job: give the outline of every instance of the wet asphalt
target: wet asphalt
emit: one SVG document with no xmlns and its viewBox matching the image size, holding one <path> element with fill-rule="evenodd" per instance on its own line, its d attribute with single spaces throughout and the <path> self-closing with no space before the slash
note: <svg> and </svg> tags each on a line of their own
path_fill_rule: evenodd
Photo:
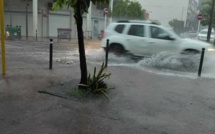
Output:
<svg viewBox="0 0 215 134">
<path fill-rule="evenodd" d="M 211 134 L 215 133 L 215 79 L 211 78 L 204 78 L 163 75 L 159 74 L 154 71 L 149 72 L 132 67 L 124 66 L 112 66 L 108 67 L 107 71 L 112 73 L 111 79 L 106 82 L 112 85 L 116 88 L 109 93 L 110 100 L 109 101 L 104 98 L 84 102 L 68 100 L 56 97 L 38 93 L 37 91 L 59 83 L 63 83 L 70 80 L 76 80 L 80 78 L 78 55 L 70 52 L 76 49 L 78 44 L 62 43 L 54 46 L 54 59 L 53 70 L 48 70 L 49 53 L 49 42 L 15 41 L 6 41 L 7 67 L 7 73 L 6 77 L 0 76 L 0 132 L 4 134 L 72 134 L 129 134 L 133 133 L 156 134 Z M 94 66 L 99 66 L 89 61 L 88 66 L 89 72 L 92 72 Z M 73 58 L 69 63 L 66 60 Z"/>
</svg>

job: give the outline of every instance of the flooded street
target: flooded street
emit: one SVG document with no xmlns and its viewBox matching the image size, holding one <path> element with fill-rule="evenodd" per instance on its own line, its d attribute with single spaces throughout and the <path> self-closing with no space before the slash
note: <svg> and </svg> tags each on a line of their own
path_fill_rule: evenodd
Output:
<svg viewBox="0 0 215 134">
<path fill-rule="evenodd" d="M 38 94 L 38 90 L 42 90 L 57 84 L 63 85 L 71 80 L 78 80 L 80 76 L 79 56 L 77 44 L 63 43 L 59 43 L 54 42 L 53 49 L 53 69 L 49 70 L 49 42 L 35 42 L 7 41 L 6 49 L 7 67 L 7 76 L 1 78 L 0 84 L 1 88 L 1 101 L 0 105 L 3 110 L 0 112 L 2 116 L 1 121 L 1 131 L 6 134 L 11 134 L 15 133 L 22 134 L 23 132 L 30 133 L 34 130 L 38 132 L 38 127 L 46 126 L 39 133 L 54 133 L 54 131 L 61 132 L 65 129 L 65 133 L 80 133 L 83 125 L 89 128 L 85 131 L 104 133 L 105 127 L 107 134 L 123 133 L 127 134 L 134 133 L 173 134 L 183 132 L 198 134 L 198 132 L 215 133 L 214 124 L 215 107 L 214 102 L 215 98 L 214 83 L 215 74 L 214 63 L 214 58 L 212 57 L 204 61 L 202 78 L 198 79 L 197 74 L 200 55 L 192 56 L 178 55 L 174 55 L 166 53 L 160 53 L 149 58 L 139 59 L 138 60 L 128 56 L 118 56 L 111 54 L 109 56 L 109 66 L 107 71 L 111 73 L 111 78 L 107 81 L 116 88 L 109 93 L 110 100 L 101 99 L 83 102 L 69 100 L 42 94 Z M 105 60 L 105 53 L 102 48 L 94 44 L 85 44 L 89 73 L 94 66 L 98 66 Z M 12 128 L 10 123 L 17 122 Z"/>
<path fill-rule="evenodd" d="M 200 58 L 200 54 L 193 56 L 181 55 L 177 55 L 166 53 L 160 53 L 149 58 L 144 58 L 140 59 L 134 58 L 130 56 L 117 56 L 110 53 L 109 56 L 108 66 L 126 66 L 128 67 L 146 71 L 163 75 L 167 75 L 184 77 L 197 78 L 198 71 Z M 40 43 L 42 42 L 32 43 L 15 41 L 8 41 L 7 47 L 8 61 L 9 65 L 13 60 L 17 62 L 16 58 L 17 59 L 24 59 L 27 63 L 31 64 L 33 62 L 40 64 L 48 64 L 49 60 L 49 43 Z M 66 66 L 68 65 L 79 64 L 79 55 L 78 51 L 77 44 L 59 44 L 55 43 L 54 46 L 53 53 L 54 63 L 58 63 L 60 65 Z M 97 44 L 93 42 L 93 44 L 87 44 L 85 49 L 87 61 L 94 64 L 101 64 L 105 59 L 105 51 L 100 47 L 98 42 Z M 203 64 L 202 77 L 205 78 L 215 78 L 215 57 L 212 56 L 208 57 L 206 52 L 207 59 L 206 57 Z M 7 66 L 10 68 L 24 68 L 24 64 L 18 67 L 16 63 L 16 66 Z M 42 66 L 45 67 L 47 66 Z"/>
<path fill-rule="evenodd" d="M 150 72 L 155 73 L 166 75 L 173 75 L 183 77 L 188 77 L 195 78 L 197 77 L 200 59 L 200 54 L 192 56 L 188 55 L 175 55 L 167 53 L 161 53 L 148 58 L 143 58 L 135 59 L 130 56 L 117 56 L 113 54 L 110 53 L 109 56 L 108 66 L 127 66 L 131 68 L 134 68 Z M 86 49 L 86 51 L 87 61 L 96 64 L 101 64 L 104 60 L 105 62 L 105 54 L 104 50 L 100 48 L 101 49 Z M 202 73 L 202 77 L 209 78 L 215 78 L 215 57 L 208 57 L 210 58 L 205 59 L 203 65 Z M 58 62 L 69 64 L 73 63 L 78 62 L 79 59 L 78 54 L 78 50 L 75 50 L 71 52 L 67 52 L 65 57 L 57 59 L 55 60 Z"/>
</svg>

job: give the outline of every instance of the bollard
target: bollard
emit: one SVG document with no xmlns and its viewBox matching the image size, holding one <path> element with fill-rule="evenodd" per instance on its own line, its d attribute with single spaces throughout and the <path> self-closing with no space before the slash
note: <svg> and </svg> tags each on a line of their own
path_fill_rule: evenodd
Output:
<svg viewBox="0 0 215 134">
<path fill-rule="evenodd" d="M 198 77 L 201 77 L 202 68 L 204 59 L 205 49 L 206 48 L 202 48 L 202 51 L 200 61 L 198 73 Z"/>
<path fill-rule="evenodd" d="M 37 29 L 36 31 L 36 42 L 37 40 Z"/>
<path fill-rule="evenodd" d="M 50 51 L 49 64 L 49 69 L 52 69 L 53 55 L 53 39 L 50 39 Z"/>
<path fill-rule="evenodd" d="M 109 39 L 107 39 L 106 46 L 106 50 L 105 63 L 105 68 L 109 67 L 108 66 L 108 58 L 109 44 Z"/>
</svg>

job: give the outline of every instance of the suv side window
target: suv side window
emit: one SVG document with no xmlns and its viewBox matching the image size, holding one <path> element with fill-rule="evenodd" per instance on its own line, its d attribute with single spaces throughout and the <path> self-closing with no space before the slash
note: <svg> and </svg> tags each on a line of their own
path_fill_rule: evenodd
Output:
<svg viewBox="0 0 215 134">
<path fill-rule="evenodd" d="M 137 36 L 141 37 L 145 37 L 144 34 L 144 25 L 131 25 L 129 31 L 128 30 L 128 35 Z"/>
<path fill-rule="evenodd" d="M 115 27 L 115 31 L 118 33 L 122 33 L 124 29 L 125 25 L 124 24 L 120 24 Z"/>
<path fill-rule="evenodd" d="M 151 38 L 160 39 L 166 40 L 170 40 L 169 37 L 169 33 L 168 33 L 162 29 L 154 26 L 152 26 L 150 27 L 151 33 Z"/>
</svg>

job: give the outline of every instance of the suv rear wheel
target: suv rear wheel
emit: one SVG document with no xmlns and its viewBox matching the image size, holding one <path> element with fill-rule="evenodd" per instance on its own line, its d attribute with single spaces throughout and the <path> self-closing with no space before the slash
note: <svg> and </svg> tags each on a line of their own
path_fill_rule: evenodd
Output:
<svg viewBox="0 0 215 134">
<path fill-rule="evenodd" d="M 201 53 L 197 50 L 191 49 L 187 49 L 183 51 L 182 54 L 189 55 L 193 55 Z"/>
<path fill-rule="evenodd" d="M 112 44 L 111 44 L 109 48 L 109 52 L 113 53 L 117 55 L 121 55 L 125 53 L 125 50 L 122 45 L 118 44 L 114 44 L 116 43 Z"/>
</svg>

